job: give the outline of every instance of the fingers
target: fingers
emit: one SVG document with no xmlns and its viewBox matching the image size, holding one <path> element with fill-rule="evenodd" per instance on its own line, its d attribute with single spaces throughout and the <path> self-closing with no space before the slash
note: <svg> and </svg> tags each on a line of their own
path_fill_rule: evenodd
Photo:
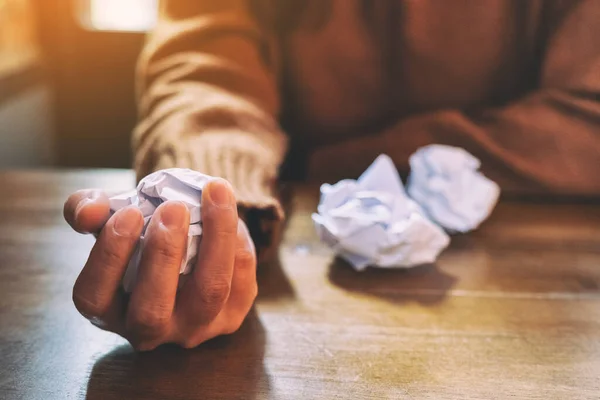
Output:
<svg viewBox="0 0 600 400">
<path fill-rule="evenodd" d="M 116 315 L 118 299 L 117 295 L 122 278 L 143 227 L 143 219 L 139 210 L 133 207 L 127 207 L 117 212 L 107 223 L 105 228 L 101 232 L 91 252 L 89 257 L 74 286 L 73 293 L 73 300 L 80 313 L 101 327 L 111 330 L 118 328 L 112 325 L 118 319 Z"/>
<path fill-rule="evenodd" d="M 196 326 L 206 324 L 213 320 L 218 314 L 229 296 L 234 262 L 238 219 L 235 198 L 232 188 L 225 180 L 220 179 L 211 182 L 205 186 L 202 196 L 202 210 L 203 232 L 202 239 L 198 255 L 198 262 L 191 276 L 182 287 L 179 301 L 181 305 L 177 310 L 179 321 L 188 326 Z"/>
<path fill-rule="evenodd" d="M 204 325 L 193 325 L 184 320 L 185 325 L 179 324 L 180 329 L 175 338 L 177 343 L 186 348 L 192 348 L 208 340 L 220 335 L 233 333 L 239 329 L 253 304 L 257 294 L 256 269 L 256 258 L 254 245 L 249 235 L 246 225 L 240 220 L 238 226 L 235 256 L 235 262 L 229 298 L 221 311 L 215 319 Z M 181 302 L 183 308 L 185 304 Z"/>
<path fill-rule="evenodd" d="M 251 308 L 258 293 L 256 270 L 257 261 L 255 248 L 246 226 L 243 221 L 240 221 L 238 229 L 236 254 L 230 294 L 223 317 L 226 321 L 224 333 L 232 333 L 238 330 Z"/>
<path fill-rule="evenodd" d="M 74 230 L 81 233 L 94 233 L 99 231 L 104 225 L 110 217 L 110 210 L 109 199 L 103 191 L 94 189 L 77 191 L 68 198 L 64 205 L 63 213 L 65 219 Z"/>
<path fill-rule="evenodd" d="M 190 218 L 188 209 L 182 202 L 165 202 L 158 207 L 151 220 L 145 234 L 144 247 L 136 281 L 134 285 L 128 309 L 126 327 L 134 342 L 147 342 L 153 338 L 168 336 L 168 332 L 175 301 L 180 268 L 187 244 L 187 237 Z"/>
</svg>

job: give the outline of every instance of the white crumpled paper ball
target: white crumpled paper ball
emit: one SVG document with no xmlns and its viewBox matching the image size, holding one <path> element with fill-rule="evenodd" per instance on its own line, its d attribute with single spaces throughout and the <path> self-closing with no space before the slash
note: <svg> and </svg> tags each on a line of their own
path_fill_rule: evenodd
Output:
<svg viewBox="0 0 600 400">
<path fill-rule="evenodd" d="M 172 168 L 158 171 L 147 176 L 140 181 L 136 189 L 110 198 L 110 208 L 113 213 L 122 208 L 133 205 L 140 209 L 144 218 L 144 225 L 140 239 L 130 261 L 123 279 L 123 284 L 125 291 L 130 292 L 136 279 L 137 271 L 144 245 L 144 236 L 149 223 L 156 208 L 162 203 L 169 200 L 181 201 L 186 205 L 190 213 L 190 225 L 188 235 L 188 242 L 185 255 L 180 268 L 180 274 L 188 274 L 193 268 L 202 234 L 201 215 L 201 200 L 203 187 L 214 178 L 189 169 Z"/>
<path fill-rule="evenodd" d="M 479 172 L 480 161 L 462 148 L 443 145 L 430 145 L 420 149 L 411 156 L 409 161 L 411 169 L 407 190 L 410 197 L 418 203 L 432 220 L 450 232 L 458 232 L 465 233 L 475 229 L 490 215 L 498 200 L 500 192 L 499 186 Z"/>
<path fill-rule="evenodd" d="M 342 180 L 334 185 L 324 184 L 321 188 L 321 198 L 317 212 L 312 217 L 319 237 L 341 257 L 348 261 L 357 270 L 363 270 L 370 265 L 385 268 L 406 268 L 428 263 L 434 262 L 442 250 L 449 245 L 449 237 L 443 230 L 425 217 L 417 204 L 407 197 L 396 169 L 391 159 L 385 155 L 381 155 L 375 161 L 361 176 L 358 180 Z"/>
</svg>

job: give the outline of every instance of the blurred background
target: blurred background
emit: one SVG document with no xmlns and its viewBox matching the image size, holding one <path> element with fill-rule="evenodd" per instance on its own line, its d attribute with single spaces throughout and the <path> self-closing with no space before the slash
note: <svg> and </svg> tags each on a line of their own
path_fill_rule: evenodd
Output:
<svg viewBox="0 0 600 400">
<path fill-rule="evenodd" d="M 136 120 L 134 71 L 137 57 L 143 44 L 145 32 L 154 26 L 157 14 L 157 0 L 0 0 L 0 168 L 31 167 L 131 167 L 130 136 Z"/>
</svg>

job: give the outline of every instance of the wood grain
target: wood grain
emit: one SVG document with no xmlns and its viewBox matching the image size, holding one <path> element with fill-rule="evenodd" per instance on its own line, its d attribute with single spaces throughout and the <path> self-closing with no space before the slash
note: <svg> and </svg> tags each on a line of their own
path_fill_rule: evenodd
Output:
<svg viewBox="0 0 600 400">
<path fill-rule="evenodd" d="M 255 309 L 239 332 L 228 337 L 219 338 L 190 351 L 167 345 L 149 353 L 137 354 L 119 337 L 98 330 L 77 314 L 71 302 L 71 288 L 93 242 L 93 238 L 74 234 L 61 219 L 62 202 L 71 191 L 90 186 L 122 191 L 133 186 L 133 175 L 130 171 L 98 170 L 50 172 L 0 172 L 0 345 L 0 399 L 237 399 L 334 399 L 338 398 L 367 399 L 599 399 L 600 387 L 600 205 L 592 203 L 544 203 L 503 202 L 491 218 L 478 232 L 456 238 L 437 264 L 406 271 L 380 271 L 354 272 L 317 241 L 309 217 L 316 205 L 318 191 L 313 187 L 292 186 L 290 218 L 278 262 L 263 266 L 259 272 L 260 293 Z"/>
</svg>

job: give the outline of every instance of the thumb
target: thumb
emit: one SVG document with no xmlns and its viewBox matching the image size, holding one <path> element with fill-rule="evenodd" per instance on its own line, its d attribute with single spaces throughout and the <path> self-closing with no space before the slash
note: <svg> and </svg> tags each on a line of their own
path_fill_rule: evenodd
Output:
<svg viewBox="0 0 600 400">
<path fill-rule="evenodd" d="M 96 189 L 87 189 L 85 190 L 80 190 L 72 194 L 67 200 L 64 205 L 63 213 L 65 219 L 74 230 L 81 233 L 98 233 L 110 217 L 110 208 L 108 196 L 103 191 Z"/>
</svg>

